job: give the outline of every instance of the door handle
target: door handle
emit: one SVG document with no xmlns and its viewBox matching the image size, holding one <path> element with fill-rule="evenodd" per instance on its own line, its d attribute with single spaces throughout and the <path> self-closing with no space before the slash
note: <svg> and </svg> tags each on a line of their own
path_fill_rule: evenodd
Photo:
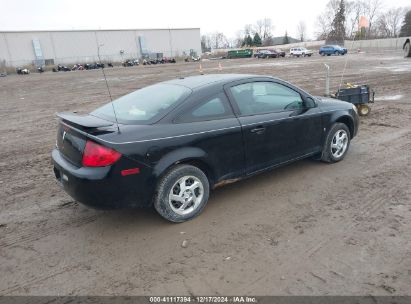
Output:
<svg viewBox="0 0 411 304">
<path fill-rule="evenodd" d="M 262 126 L 259 126 L 253 129 L 251 129 L 251 133 L 261 134 L 264 133 L 266 128 Z"/>
</svg>

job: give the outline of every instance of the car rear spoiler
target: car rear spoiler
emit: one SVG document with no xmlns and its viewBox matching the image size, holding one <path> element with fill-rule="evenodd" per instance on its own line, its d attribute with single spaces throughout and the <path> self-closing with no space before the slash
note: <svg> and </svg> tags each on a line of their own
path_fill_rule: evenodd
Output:
<svg viewBox="0 0 411 304">
<path fill-rule="evenodd" d="M 97 117 L 89 114 L 86 114 L 82 115 L 71 112 L 60 112 L 62 113 L 57 113 L 57 117 L 58 117 L 64 122 L 70 125 L 73 125 L 77 127 L 84 128 L 96 128 L 109 127 L 114 125 L 114 123 Z"/>
</svg>

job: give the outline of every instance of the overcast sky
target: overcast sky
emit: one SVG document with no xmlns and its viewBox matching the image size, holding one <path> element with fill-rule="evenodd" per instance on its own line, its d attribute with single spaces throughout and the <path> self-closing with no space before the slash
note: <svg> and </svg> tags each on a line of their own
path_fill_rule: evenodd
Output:
<svg viewBox="0 0 411 304">
<path fill-rule="evenodd" d="M 0 0 L 0 31 L 15 30 L 47 30 L 70 29 L 110 29 L 133 28 L 159 28 L 200 27 L 202 34 L 209 33 L 217 30 L 222 32 L 230 38 L 234 38 L 237 31 L 243 29 L 244 25 L 253 23 L 257 20 L 265 17 L 273 19 L 275 36 L 282 36 L 287 29 L 289 35 L 296 36 L 296 24 L 301 20 L 305 21 L 309 38 L 314 38 L 316 17 L 323 11 L 328 0 L 296 0 L 292 1 L 282 0 L 266 0 L 250 1 L 238 0 L 234 1 L 222 0 L 189 0 L 150 0 L 141 1 L 133 0 Z M 411 0 L 385 0 L 385 8 L 396 6 L 407 6 L 411 5 Z"/>
</svg>

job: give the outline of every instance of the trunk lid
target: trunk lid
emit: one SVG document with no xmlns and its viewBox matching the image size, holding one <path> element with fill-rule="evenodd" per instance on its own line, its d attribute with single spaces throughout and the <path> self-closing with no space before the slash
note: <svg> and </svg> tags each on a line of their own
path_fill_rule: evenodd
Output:
<svg viewBox="0 0 411 304">
<path fill-rule="evenodd" d="M 57 135 L 57 147 L 62 156 L 71 163 L 80 168 L 82 165 L 83 152 L 87 141 L 87 134 L 97 135 L 115 132 L 116 129 L 113 129 L 113 123 L 88 114 L 86 115 L 81 115 L 74 113 L 58 113 L 57 115 L 60 119 Z"/>
</svg>

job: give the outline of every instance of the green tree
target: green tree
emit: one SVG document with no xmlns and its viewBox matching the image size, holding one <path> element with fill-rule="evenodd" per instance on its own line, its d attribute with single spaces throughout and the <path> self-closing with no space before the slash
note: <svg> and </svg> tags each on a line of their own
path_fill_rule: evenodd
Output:
<svg viewBox="0 0 411 304">
<path fill-rule="evenodd" d="M 341 0 L 338 9 L 332 22 L 331 27 L 332 28 L 327 40 L 328 42 L 326 43 L 334 43 L 343 44 L 345 36 L 345 23 L 346 17 L 345 4 L 344 0 Z"/>
<path fill-rule="evenodd" d="M 260 46 L 262 45 L 262 41 L 260 35 L 257 33 L 255 33 L 253 40 L 253 45 L 256 46 Z"/>
<path fill-rule="evenodd" d="M 289 44 L 290 42 L 290 41 L 287 31 L 286 31 L 284 36 L 283 39 L 283 44 Z"/>
<path fill-rule="evenodd" d="M 411 10 L 409 10 L 405 15 L 404 19 L 403 24 L 400 31 L 400 37 L 402 37 L 411 36 Z"/>
<path fill-rule="evenodd" d="M 253 46 L 253 41 L 252 37 L 248 34 L 247 34 L 244 39 L 243 41 L 243 45 L 241 46 Z"/>
</svg>

